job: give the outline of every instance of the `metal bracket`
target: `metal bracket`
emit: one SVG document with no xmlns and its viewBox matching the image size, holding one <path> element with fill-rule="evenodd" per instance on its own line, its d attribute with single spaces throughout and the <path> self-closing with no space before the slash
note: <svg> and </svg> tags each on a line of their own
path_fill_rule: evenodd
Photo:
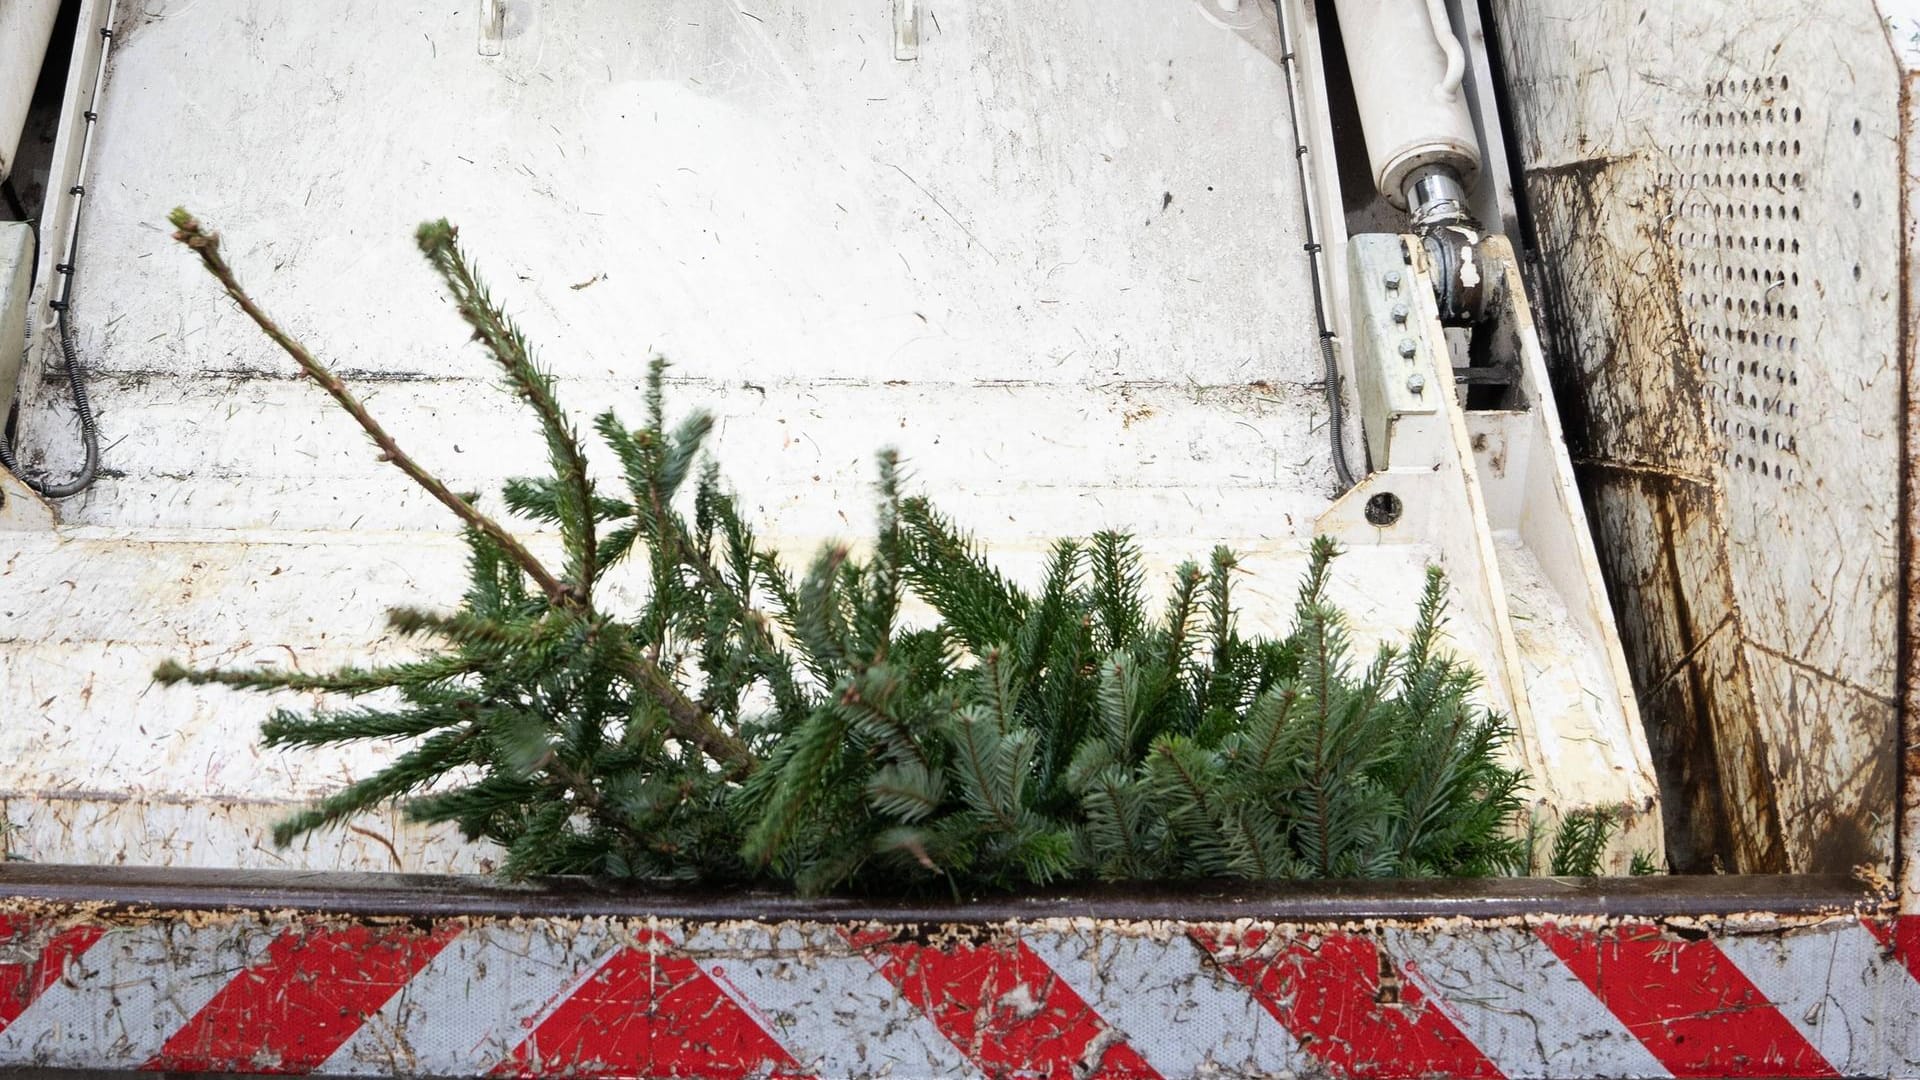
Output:
<svg viewBox="0 0 1920 1080">
<path fill-rule="evenodd" d="M 920 43 L 919 22 L 920 0 L 893 0 L 894 59 L 902 61 L 917 60 Z"/>
<path fill-rule="evenodd" d="M 506 12 L 505 0 L 479 0 L 479 24 L 478 53 L 482 56 L 492 57 L 501 55 L 504 47 Z"/>
<path fill-rule="evenodd" d="M 1438 324 L 1434 298 L 1426 288 L 1417 287 L 1404 237 L 1388 234 L 1353 235 L 1348 244 L 1349 300 L 1352 307 L 1355 346 L 1353 358 L 1364 435 L 1374 470 L 1390 468 L 1394 428 L 1403 417 L 1436 415 L 1437 396 L 1449 384 L 1438 377 L 1435 337 L 1427 329 Z M 1441 340 L 1439 356 L 1445 356 Z"/>
</svg>

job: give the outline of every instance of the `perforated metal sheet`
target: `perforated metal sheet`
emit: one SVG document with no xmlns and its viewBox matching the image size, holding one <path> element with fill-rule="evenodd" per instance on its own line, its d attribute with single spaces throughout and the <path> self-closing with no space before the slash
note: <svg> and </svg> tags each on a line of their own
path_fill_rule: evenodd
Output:
<svg viewBox="0 0 1920 1080">
<path fill-rule="evenodd" d="M 1805 871 L 1891 863 L 1896 769 L 1895 692 L 1900 632 L 1900 498 L 1905 368 L 1904 74 L 1872 2 L 1641 4 L 1506 0 L 1497 5 L 1528 197 L 1538 234 L 1537 275 L 1572 453 L 1589 503 L 1669 806 L 1670 852 L 1685 867 Z"/>
</svg>

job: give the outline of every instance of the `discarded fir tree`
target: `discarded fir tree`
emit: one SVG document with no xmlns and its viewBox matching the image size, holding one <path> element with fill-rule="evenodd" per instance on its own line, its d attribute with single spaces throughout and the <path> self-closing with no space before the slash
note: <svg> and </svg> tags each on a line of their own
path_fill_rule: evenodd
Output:
<svg viewBox="0 0 1920 1080">
<path fill-rule="evenodd" d="M 406 453 L 327 367 L 271 320 L 238 283 L 212 232 L 176 210 L 175 233 L 263 331 L 362 426 L 381 455 L 461 519 L 470 553 L 467 594 L 453 612 L 396 607 L 392 627 L 422 642 L 418 660 L 318 674 L 161 667 L 159 681 L 324 692 L 326 707 L 273 713 L 262 728 L 269 747 L 319 747 L 362 740 L 404 741 L 404 754 L 278 826 L 277 843 L 402 799 L 409 815 L 503 847 L 506 876 L 572 874 L 764 884 L 807 892 L 1016 889 L 1061 881 L 1482 875 L 1525 872 L 1520 773 L 1501 762 L 1507 724 L 1473 702 L 1475 675 L 1439 649 L 1445 582 L 1431 571 L 1410 640 L 1358 667 L 1325 588 L 1335 545 L 1316 540 L 1287 637 L 1246 638 L 1237 631 L 1229 551 L 1178 569 L 1159 612 L 1150 609 L 1139 551 L 1123 533 L 1057 543 L 1037 591 L 1020 589 L 924 498 L 903 496 L 894 456 L 880 457 L 878 530 L 865 557 L 832 547 L 797 576 L 758 541 L 702 449 L 712 423 L 704 413 L 668 425 L 659 360 L 649 370 L 644 424 L 631 429 L 609 412 L 593 425 L 620 472 L 619 492 L 602 491 L 589 474 L 586 449 L 518 328 L 492 302 L 445 221 L 422 225 L 416 240 L 480 344 L 539 427 L 548 450 L 544 475 L 507 482 L 500 503 L 558 533 L 565 560 L 557 569 L 538 559 L 472 497 L 454 493 Z M 640 560 L 650 583 L 639 611 L 609 611 L 596 590 L 609 568 Z M 938 613 L 934 626 L 903 625 L 899 612 L 910 592 Z"/>
</svg>

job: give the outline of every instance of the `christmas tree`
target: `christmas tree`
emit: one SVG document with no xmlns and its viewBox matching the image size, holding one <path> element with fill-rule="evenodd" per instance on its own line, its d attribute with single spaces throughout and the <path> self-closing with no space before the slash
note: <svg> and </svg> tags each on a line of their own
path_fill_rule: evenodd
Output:
<svg viewBox="0 0 1920 1080">
<path fill-rule="evenodd" d="M 267 316 L 238 282 L 213 233 L 180 209 L 175 233 L 258 326 L 357 421 L 380 453 L 460 519 L 469 552 L 467 593 L 453 612 L 396 606 L 390 622 L 422 645 L 415 660 L 325 673 L 161 667 L 159 681 L 325 692 L 324 708 L 273 712 L 261 730 L 268 747 L 321 747 L 370 739 L 405 743 L 391 763 L 278 825 L 279 844 L 400 799 L 409 815 L 503 847 L 506 877 L 562 874 L 773 885 L 806 893 L 928 890 L 957 895 L 1083 880 L 1275 879 L 1504 874 L 1526 869 L 1520 773 L 1502 762 L 1507 722 L 1475 703 L 1476 676 L 1441 649 L 1445 580 L 1430 571 L 1410 639 L 1359 664 L 1326 587 L 1336 546 L 1316 540 L 1286 637 L 1242 636 L 1232 594 L 1237 560 L 1225 548 L 1177 570 L 1161 604 L 1151 604 L 1139 548 L 1122 532 L 1056 542 L 1038 588 L 1022 589 L 925 497 L 904 495 L 898 460 L 879 456 L 876 535 L 862 556 L 834 546 L 797 572 L 762 545 L 704 449 L 713 423 L 703 412 L 669 423 L 660 360 L 648 372 L 646 417 L 634 428 L 607 412 L 593 423 L 599 447 L 618 467 L 618 490 L 603 490 L 588 472 L 589 446 L 569 420 L 523 334 L 492 300 L 446 221 L 421 225 L 416 242 L 479 343 L 545 437 L 544 471 L 505 484 L 498 503 L 557 532 L 563 561 L 542 562 L 472 496 L 454 492 L 412 459 L 335 374 Z M 598 589 L 609 569 L 638 561 L 650 585 L 637 612 L 610 610 Z M 930 627 L 901 619 L 909 595 L 938 614 Z"/>
</svg>

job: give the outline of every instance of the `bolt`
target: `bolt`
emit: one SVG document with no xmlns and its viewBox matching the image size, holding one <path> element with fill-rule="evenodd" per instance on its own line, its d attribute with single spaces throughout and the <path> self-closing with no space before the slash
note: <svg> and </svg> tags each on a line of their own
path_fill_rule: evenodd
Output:
<svg viewBox="0 0 1920 1080">
<path fill-rule="evenodd" d="M 1391 317 L 1396 324 L 1405 324 L 1409 316 L 1409 309 L 1404 303 L 1395 303 L 1391 309 Z"/>
<path fill-rule="evenodd" d="M 1424 376 L 1418 372 L 1407 375 L 1406 386 L 1409 391 L 1415 394 L 1422 394 L 1425 384 Z"/>
<path fill-rule="evenodd" d="M 1401 274 L 1397 271 L 1390 271 L 1384 277 L 1384 283 L 1387 289 L 1391 291 L 1398 290 L 1401 283 Z"/>
<path fill-rule="evenodd" d="M 1399 355 L 1407 359 L 1411 359 L 1415 357 L 1417 353 L 1417 347 L 1415 342 L 1410 338 L 1406 338 L 1401 340 L 1398 346 Z"/>
</svg>

